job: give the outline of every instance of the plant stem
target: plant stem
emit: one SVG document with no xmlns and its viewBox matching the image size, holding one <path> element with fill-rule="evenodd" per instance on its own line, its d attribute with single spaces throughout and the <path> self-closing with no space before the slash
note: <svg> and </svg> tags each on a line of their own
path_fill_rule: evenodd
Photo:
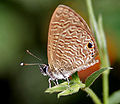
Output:
<svg viewBox="0 0 120 104">
<path fill-rule="evenodd" d="M 97 96 L 91 89 L 87 87 L 88 88 L 83 89 L 84 91 L 88 93 L 94 102 L 96 104 L 102 104 L 100 100 Z"/>
<path fill-rule="evenodd" d="M 101 59 L 101 63 L 102 65 L 100 66 L 104 67 L 108 67 L 110 66 L 109 61 L 107 49 L 105 36 L 102 24 L 102 19 L 100 16 L 98 26 L 96 21 L 95 18 L 93 11 L 91 0 L 86 0 L 87 5 L 88 9 L 88 11 L 90 19 L 91 24 L 93 29 L 95 33 L 99 48 L 99 51 Z M 109 85 L 108 87 L 109 81 L 108 79 L 109 75 L 109 70 L 108 70 L 104 72 L 103 75 L 103 98 L 104 104 L 108 104 L 109 102 L 108 103 L 109 91 Z M 99 25 L 99 29 L 98 27 Z"/>
<path fill-rule="evenodd" d="M 93 11 L 91 0 L 86 0 L 88 11 L 91 25 L 95 33 L 97 40 L 97 41 L 99 45 L 100 48 L 101 46 L 102 43 L 101 42 L 99 33 L 97 23 L 95 19 L 95 17 Z"/>
<path fill-rule="evenodd" d="M 96 94 L 92 91 L 93 90 L 88 87 L 87 86 L 86 88 L 83 84 L 80 80 L 76 72 L 74 75 L 72 75 L 73 80 L 77 82 L 78 83 L 79 81 L 79 85 L 80 85 L 84 86 L 84 88 L 81 88 L 82 90 L 89 94 L 90 98 L 91 97 L 95 104 L 102 104 L 100 100 Z"/>
<path fill-rule="evenodd" d="M 102 56 L 103 60 L 101 60 L 102 64 L 102 67 L 109 67 L 110 66 L 108 54 L 107 49 L 105 36 L 102 23 L 102 17 L 100 14 L 98 21 L 98 25 L 101 36 L 102 43 L 102 47 L 101 47 L 103 51 L 102 55 L 103 53 L 103 58 Z M 103 75 L 103 100 L 104 104 L 109 104 L 108 98 L 109 96 L 109 86 L 108 88 L 109 82 L 109 70 L 108 70 L 104 72 Z"/>
</svg>

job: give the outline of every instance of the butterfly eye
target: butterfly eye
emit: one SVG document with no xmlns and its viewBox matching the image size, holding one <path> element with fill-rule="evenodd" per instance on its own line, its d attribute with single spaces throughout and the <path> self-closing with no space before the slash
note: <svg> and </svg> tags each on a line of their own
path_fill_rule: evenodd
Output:
<svg viewBox="0 0 120 104">
<path fill-rule="evenodd" d="M 87 45 L 88 50 L 89 49 L 93 49 L 93 47 L 92 43 L 89 42 Z"/>
</svg>

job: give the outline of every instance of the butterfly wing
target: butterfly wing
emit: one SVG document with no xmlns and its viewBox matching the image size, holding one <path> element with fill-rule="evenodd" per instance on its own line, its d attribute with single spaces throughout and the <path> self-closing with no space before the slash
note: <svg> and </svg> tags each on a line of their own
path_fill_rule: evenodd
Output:
<svg viewBox="0 0 120 104">
<path fill-rule="evenodd" d="M 59 5 L 56 9 L 52 16 L 49 28 L 48 39 L 48 63 L 50 67 L 50 71 L 55 72 L 53 71 L 58 71 L 62 72 L 62 74 L 69 77 L 71 74 L 79 70 L 81 70 L 89 67 L 94 64 L 95 64 L 96 60 L 94 60 L 96 55 L 97 54 L 98 54 L 96 43 L 94 38 L 87 24 L 83 19 L 83 18 L 78 15 L 75 11 L 68 7 L 63 5 Z"/>
</svg>

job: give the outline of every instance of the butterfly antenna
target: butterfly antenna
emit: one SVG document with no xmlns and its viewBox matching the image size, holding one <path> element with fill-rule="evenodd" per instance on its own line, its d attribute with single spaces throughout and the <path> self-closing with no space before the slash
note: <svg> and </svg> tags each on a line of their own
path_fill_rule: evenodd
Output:
<svg viewBox="0 0 120 104">
<path fill-rule="evenodd" d="M 40 66 L 40 64 L 38 63 L 22 63 L 19 65 L 24 66 Z"/>
<path fill-rule="evenodd" d="M 41 61 L 42 60 L 33 54 L 28 50 L 26 50 L 27 53 L 37 59 Z"/>
<path fill-rule="evenodd" d="M 40 64 L 38 63 L 20 63 L 21 66 L 39 66 L 40 68 Z M 27 53 L 37 59 L 41 61 L 42 60 L 33 54 L 28 50 L 26 50 Z"/>
</svg>

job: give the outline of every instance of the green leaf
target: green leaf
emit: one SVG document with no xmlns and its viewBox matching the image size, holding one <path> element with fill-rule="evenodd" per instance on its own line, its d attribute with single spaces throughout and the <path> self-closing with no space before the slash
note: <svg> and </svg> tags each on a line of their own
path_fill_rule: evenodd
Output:
<svg viewBox="0 0 120 104">
<path fill-rule="evenodd" d="M 74 74 L 72 77 L 72 79 L 69 84 L 68 86 L 68 82 L 64 82 L 51 88 L 49 88 L 44 92 L 49 93 L 51 93 L 49 94 L 56 92 L 61 92 L 58 94 L 58 98 L 61 96 L 71 95 L 72 94 L 78 92 L 80 88 L 84 88 L 85 86 L 85 84 L 84 84 L 80 81 L 78 76 L 76 75 L 78 74 Z"/>
<path fill-rule="evenodd" d="M 111 67 L 104 67 L 106 68 L 102 68 L 92 74 L 87 78 L 85 83 L 86 87 L 88 87 L 101 75 L 105 70 L 112 69 Z"/>
<path fill-rule="evenodd" d="M 119 90 L 115 92 L 110 96 L 109 100 L 109 104 L 120 104 L 120 90 Z"/>
<path fill-rule="evenodd" d="M 58 94 L 58 99 L 61 95 L 62 96 L 70 95 L 79 91 L 80 87 L 78 84 L 74 84 L 74 85 L 65 90 Z"/>
<path fill-rule="evenodd" d="M 64 82 L 60 84 L 50 88 L 49 88 L 44 92 L 49 93 L 60 92 L 66 90 L 68 87 L 68 82 Z"/>
</svg>

